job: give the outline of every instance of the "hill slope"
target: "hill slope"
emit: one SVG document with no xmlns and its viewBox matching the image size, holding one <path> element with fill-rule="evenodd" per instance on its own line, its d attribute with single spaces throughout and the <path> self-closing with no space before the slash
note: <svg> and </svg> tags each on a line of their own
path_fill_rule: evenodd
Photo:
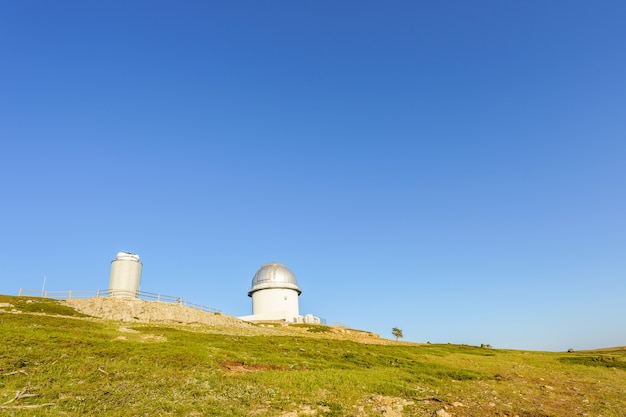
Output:
<svg viewBox="0 0 626 417">
<path fill-rule="evenodd" d="M 311 416 L 514 416 L 527 417 L 550 416 L 622 416 L 626 405 L 626 351 L 555 353 L 491 350 L 467 346 L 443 345 L 419 345 L 386 341 L 366 332 L 348 332 L 321 326 L 291 326 L 251 325 L 230 317 L 209 317 L 181 325 L 185 320 L 169 315 L 166 323 L 152 315 L 149 322 L 141 322 L 139 315 L 125 321 L 89 317 L 69 305 L 51 300 L 0 296 L 0 332 L 4 346 L 0 360 L 0 411 L 12 415 L 60 416 L 69 415 L 152 416 L 156 415 Z"/>
</svg>

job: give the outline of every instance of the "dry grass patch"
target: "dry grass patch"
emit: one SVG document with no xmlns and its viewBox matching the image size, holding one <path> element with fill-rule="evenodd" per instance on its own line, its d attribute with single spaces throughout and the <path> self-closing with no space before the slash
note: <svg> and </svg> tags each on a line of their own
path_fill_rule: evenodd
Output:
<svg viewBox="0 0 626 417">
<path fill-rule="evenodd" d="M 251 363 L 247 364 L 242 361 L 221 361 L 220 364 L 220 368 L 227 374 L 242 374 L 252 372 L 257 372 L 274 370 L 283 371 L 290 371 L 294 369 L 284 365 L 279 365 L 264 363 Z"/>
</svg>

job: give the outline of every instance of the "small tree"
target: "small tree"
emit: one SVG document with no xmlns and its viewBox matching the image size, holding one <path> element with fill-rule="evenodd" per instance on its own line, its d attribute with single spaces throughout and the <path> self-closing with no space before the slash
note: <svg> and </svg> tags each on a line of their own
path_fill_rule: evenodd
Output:
<svg viewBox="0 0 626 417">
<path fill-rule="evenodd" d="M 399 338 L 403 338 L 403 332 L 400 328 L 396 327 L 392 328 L 392 334 L 396 339 L 397 341 Z"/>
</svg>

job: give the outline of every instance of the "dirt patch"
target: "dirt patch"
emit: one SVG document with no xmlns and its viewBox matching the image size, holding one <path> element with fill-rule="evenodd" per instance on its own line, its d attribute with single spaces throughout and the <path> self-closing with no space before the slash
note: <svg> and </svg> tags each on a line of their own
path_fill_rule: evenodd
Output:
<svg viewBox="0 0 626 417">
<path fill-rule="evenodd" d="M 400 417 L 403 415 L 403 411 L 406 406 L 415 404 L 414 402 L 402 398 L 378 395 L 374 395 L 364 401 L 365 407 L 363 406 L 357 407 L 357 415 L 368 415 L 364 411 L 368 409 L 374 412 L 374 413 L 391 417 Z"/>
</svg>

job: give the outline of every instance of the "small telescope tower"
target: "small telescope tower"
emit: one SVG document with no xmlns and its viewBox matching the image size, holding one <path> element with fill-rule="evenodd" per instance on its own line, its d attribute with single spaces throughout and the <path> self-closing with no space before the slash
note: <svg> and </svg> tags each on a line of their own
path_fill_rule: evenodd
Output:
<svg viewBox="0 0 626 417">
<path fill-rule="evenodd" d="M 142 264 L 138 255 L 126 252 L 119 252 L 111 264 L 111 269 L 109 287 L 109 296 L 116 297 L 127 297 L 138 298 L 140 286 L 142 269 Z"/>
</svg>

